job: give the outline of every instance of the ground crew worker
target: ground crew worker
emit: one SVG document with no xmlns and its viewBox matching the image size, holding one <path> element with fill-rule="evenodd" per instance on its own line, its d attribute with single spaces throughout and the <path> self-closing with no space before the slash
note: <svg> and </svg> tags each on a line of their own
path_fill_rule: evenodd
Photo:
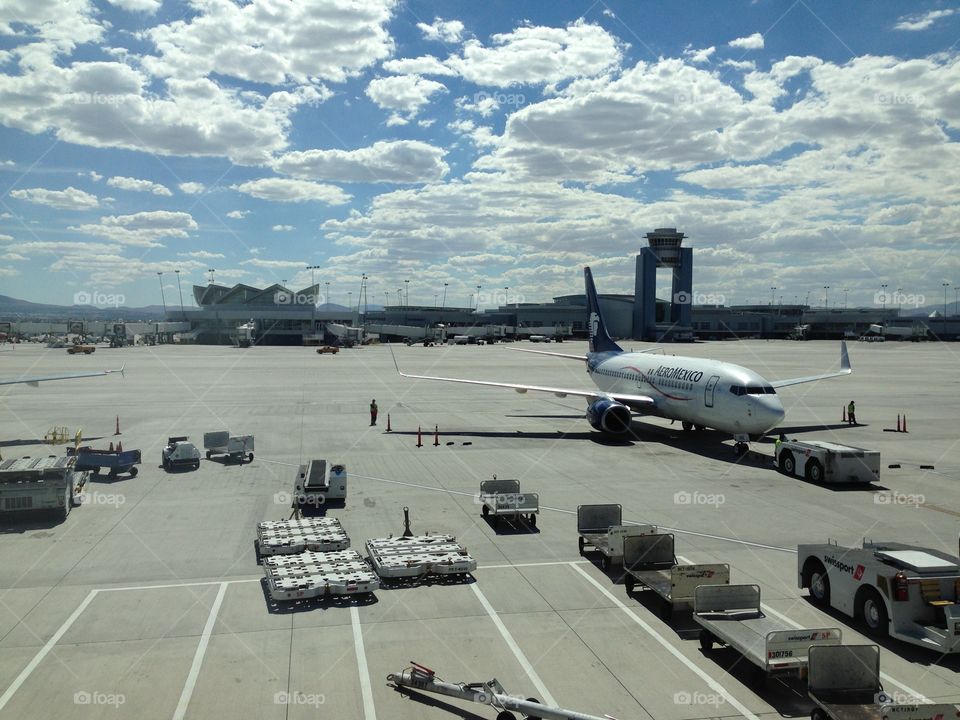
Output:
<svg viewBox="0 0 960 720">
<path fill-rule="evenodd" d="M 378 407 L 375 399 L 373 399 L 370 404 L 370 417 L 371 419 L 370 426 L 375 426 L 376 424 L 378 412 Z"/>
<path fill-rule="evenodd" d="M 855 403 L 852 399 L 848 405 L 847 411 L 848 423 L 850 425 L 857 425 L 855 414 Z"/>
<path fill-rule="evenodd" d="M 774 454 L 776 464 L 779 464 L 779 458 L 780 448 L 783 442 L 787 439 L 784 433 L 780 433 L 779 437 L 775 441 L 775 456 Z"/>
</svg>

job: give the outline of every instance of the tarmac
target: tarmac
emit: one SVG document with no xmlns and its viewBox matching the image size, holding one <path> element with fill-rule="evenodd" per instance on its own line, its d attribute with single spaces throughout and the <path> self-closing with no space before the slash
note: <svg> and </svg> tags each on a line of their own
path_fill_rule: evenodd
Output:
<svg viewBox="0 0 960 720">
<path fill-rule="evenodd" d="M 40 515 L 3 520 L 0 546 L 0 718 L 310 718 L 424 720 L 495 717 L 494 709 L 438 696 L 399 692 L 385 681 L 415 660 L 452 682 L 500 681 L 507 691 L 592 715 L 655 720 L 809 715 L 812 705 L 801 682 L 777 679 L 758 685 L 749 664 L 727 649 L 703 654 L 690 616 L 662 620 L 657 597 L 627 596 L 618 570 L 602 571 L 596 553 L 578 554 L 575 510 L 579 504 L 620 503 L 626 521 L 652 523 L 674 531 L 682 560 L 731 564 L 731 583 L 758 583 L 766 612 L 796 627 L 841 627 L 845 643 L 879 642 L 885 689 L 922 700 L 960 702 L 960 662 L 893 640 L 871 640 L 854 620 L 815 608 L 797 586 L 796 545 L 805 542 L 895 540 L 957 552 L 960 509 L 960 463 L 957 452 L 960 346 L 932 343 L 850 344 L 852 376 L 782 389 L 786 435 L 882 450 L 881 482 L 852 490 L 819 486 L 781 475 L 772 465 L 772 441 L 754 442 L 751 455 L 738 461 L 730 439 L 711 431 L 688 433 L 662 419 L 636 419 L 633 438 L 610 441 L 588 426 L 579 399 L 398 378 L 388 347 L 372 346 L 319 356 L 312 348 L 169 346 L 99 349 L 89 357 L 25 344 L 0 352 L 0 377 L 125 367 L 121 375 L 0 388 L 0 449 L 4 457 L 64 452 L 38 441 L 51 427 L 64 426 L 98 449 L 120 439 L 125 449 L 141 449 L 144 461 L 135 479 L 92 478 L 83 503 L 64 521 Z M 480 565 L 469 581 L 380 589 L 372 598 L 277 607 L 265 594 L 253 544 L 258 521 L 285 518 L 296 466 L 315 457 L 346 464 L 349 476 L 346 506 L 329 508 L 362 552 L 364 540 L 403 532 L 403 506 L 409 506 L 413 531 L 454 534 Z M 393 347 L 400 367 L 409 372 L 592 389 L 581 362 L 508 351 L 529 343 L 505 346 Z M 665 352 L 712 357 L 749 366 L 771 380 L 829 371 L 838 364 L 839 342 L 740 341 L 665 346 Z M 199 470 L 168 473 L 158 466 L 167 436 L 187 435 L 200 446 L 205 431 L 256 435 L 255 460 L 239 466 L 203 459 Z M 497 474 L 541 495 L 537 529 L 497 527 L 483 518 L 475 498 L 480 482 Z M 858 426 L 842 423 L 843 406 L 856 400 Z M 569 342 L 540 349 L 579 354 L 586 344 Z M 374 397 L 381 411 L 377 427 L 369 426 L 368 405 Z M 898 414 L 907 416 L 908 433 L 893 433 Z"/>
</svg>

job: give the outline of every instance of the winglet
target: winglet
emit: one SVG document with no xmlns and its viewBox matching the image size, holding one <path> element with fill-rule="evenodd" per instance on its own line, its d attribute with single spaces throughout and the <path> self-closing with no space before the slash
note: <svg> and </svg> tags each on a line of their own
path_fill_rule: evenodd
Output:
<svg viewBox="0 0 960 720">
<path fill-rule="evenodd" d="M 850 363 L 848 352 L 847 345 L 845 341 L 841 341 L 841 371 L 852 372 L 852 367 Z"/>
<path fill-rule="evenodd" d="M 403 376 L 403 373 L 401 372 L 393 350 L 392 346 L 388 346 L 395 368 L 400 376 Z"/>
</svg>

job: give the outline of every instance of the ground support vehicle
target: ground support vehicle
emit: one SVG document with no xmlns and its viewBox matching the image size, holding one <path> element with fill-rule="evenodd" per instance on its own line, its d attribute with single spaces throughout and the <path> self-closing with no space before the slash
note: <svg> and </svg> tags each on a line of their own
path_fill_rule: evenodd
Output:
<svg viewBox="0 0 960 720">
<path fill-rule="evenodd" d="M 255 544 L 258 556 L 291 555 L 307 551 L 322 552 L 344 550 L 350 547 L 350 540 L 338 519 L 325 517 L 260 522 L 257 527 L 257 538 Z"/>
<path fill-rule="evenodd" d="M 75 456 L 74 469 L 79 470 L 89 470 L 95 475 L 99 473 L 101 469 L 107 468 L 110 477 L 114 477 L 120 474 L 129 473 L 130 477 L 134 477 L 138 474 L 138 470 L 135 466 L 141 463 L 141 450 L 96 450 L 86 446 L 77 448 L 67 447 L 67 456 Z"/>
<path fill-rule="evenodd" d="M 960 706 L 953 704 L 935 704 L 905 703 L 895 700 L 885 693 L 880 682 L 879 647 L 875 645 L 837 645 L 811 647 L 809 656 L 808 694 L 816 706 L 811 714 L 811 720 L 934 720 L 953 720 L 960 715 Z"/>
<path fill-rule="evenodd" d="M 497 720 L 515 720 L 516 716 L 512 710 L 520 712 L 523 718 L 530 720 L 603 720 L 612 716 L 607 715 L 603 718 L 560 708 L 544 705 L 534 698 L 522 699 L 522 696 L 508 694 L 502 685 L 495 678 L 487 682 L 471 683 L 450 683 L 437 678 L 434 671 L 413 662 L 412 667 L 387 675 L 387 681 L 402 689 L 407 688 L 421 692 L 429 692 L 487 705 L 501 711 L 496 715 Z"/>
<path fill-rule="evenodd" d="M 33 458 L 29 457 L 11 458 L 0 462 L 0 515 L 17 512 L 36 511 L 52 511 L 56 513 L 65 520 L 74 505 L 79 505 L 82 500 L 81 496 L 89 473 L 75 469 L 75 457 L 50 455 L 45 457 Z"/>
<path fill-rule="evenodd" d="M 539 512 L 539 493 L 520 493 L 520 481 L 507 479 L 501 480 L 495 478 L 491 480 L 481 481 L 478 501 L 481 505 L 481 513 L 483 517 L 492 516 L 496 524 L 503 518 L 516 522 L 526 521 L 531 527 L 536 526 L 536 517 Z"/>
<path fill-rule="evenodd" d="M 263 558 L 263 566 L 268 593 L 273 601 L 291 601 L 336 595 L 347 595 L 371 593 L 379 589 L 380 581 L 358 552 L 352 548 L 338 551 L 318 552 L 308 551 L 291 555 L 277 555 Z"/>
<path fill-rule="evenodd" d="M 456 542 L 456 537 L 449 535 L 432 535 L 371 539 L 366 542 L 367 553 L 372 566 L 380 579 L 399 579 L 431 575 L 454 576 L 462 577 L 475 570 L 477 566 L 476 560 L 470 556 L 465 547 Z"/>
<path fill-rule="evenodd" d="M 674 534 L 656 533 L 647 535 L 627 537 L 624 541 L 623 567 L 625 572 L 624 583 L 628 596 L 639 586 L 651 590 L 664 600 L 662 615 L 667 620 L 675 610 L 692 609 L 696 587 L 704 585 L 729 585 L 730 570 L 728 564 L 705 564 L 683 565 L 677 564 Z"/>
<path fill-rule="evenodd" d="M 215 455 L 226 456 L 226 461 L 243 463 L 246 458 L 247 463 L 254 461 L 254 435 L 230 436 L 229 431 L 215 431 L 204 434 L 203 446 L 206 451 L 206 458 L 210 459 Z"/>
<path fill-rule="evenodd" d="M 200 451 L 190 442 L 187 436 L 169 437 L 167 444 L 162 451 L 162 466 L 167 471 L 179 467 L 190 467 L 194 469 L 199 469 L 200 463 Z"/>
<path fill-rule="evenodd" d="M 320 347 L 315 351 L 319 354 L 337 354 L 339 351 L 339 347 L 327 345 Z"/>
<path fill-rule="evenodd" d="M 76 344 L 71 346 L 67 350 L 68 354 L 90 354 L 95 352 L 96 348 L 94 345 Z"/>
<path fill-rule="evenodd" d="M 830 484 L 855 483 L 867 483 L 879 481 L 881 458 L 879 451 L 870 450 L 823 441 L 806 441 L 789 440 L 781 442 L 777 452 L 777 464 L 780 471 L 786 475 L 805 478 L 811 482 Z"/>
<path fill-rule="evenodd" d="M 720 642 L 734 649 L 757 668 L 764 678 L 776 674 L 793 674 L 802 676 L 806 674 L 809 648 L 820 645 L 839 645 L 843 637 L 840 628 L 795 629 L 765 615 L 761 609 L 759 585 L 703 585 L 695 589 L 693 620 L 701 626 L 700 645 L 705 653 L 710 652 L 716 642 Z"/>
<path fill-rule="evenodd" d="M 960 559 L 938 550 L 899 543 L 873 542 L 864 540 L 862 548 L 840 546 L 832 542 L 821 544 L 802 544 L 798 546 L 798 583 L 801 588 L 809 588 L 812 600 L 822 606 L 834 608 L 865 623 L 869 630 L 881 636 L 885 635 L 942 653 L 960 653 Z"/>
<path fill-rule="evenodd" d="M 345 500 L 347 495 L 347 472 L 344 464 L 329 464 L 325 459 L 315 459 L 306 464 L 300 465 L 295 479 L 293 503 L 298 506 L 320 506 L 331 500 Z"/>
<path fill-rule="evenodd" d="M 601 553 L 601 568 L 607 570 L 611 565 L 621 563 L 623 556 L 623 544 L 626 537 L 656 533 L 656 527 L 651 525 L 622 525 L 622 507 L 618 504 L 579 505 L 577 511 L 578 545 L 581 556 L 588 547 L 592 547 Z"/>
</svg>

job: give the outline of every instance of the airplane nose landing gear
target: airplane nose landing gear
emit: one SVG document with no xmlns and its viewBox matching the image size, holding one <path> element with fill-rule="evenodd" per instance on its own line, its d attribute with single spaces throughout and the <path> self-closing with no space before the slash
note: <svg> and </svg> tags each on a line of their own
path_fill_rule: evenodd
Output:
<svg viewBox="0 0 960 720">
<path fill-rule="evenodd" d="M 750 436 L 747 434 L 739 433 L 734 435 L 735 444 L 734 447 L 735 453 L 738 458 L 743 456 L 748 452 Z"/>
</svg>

